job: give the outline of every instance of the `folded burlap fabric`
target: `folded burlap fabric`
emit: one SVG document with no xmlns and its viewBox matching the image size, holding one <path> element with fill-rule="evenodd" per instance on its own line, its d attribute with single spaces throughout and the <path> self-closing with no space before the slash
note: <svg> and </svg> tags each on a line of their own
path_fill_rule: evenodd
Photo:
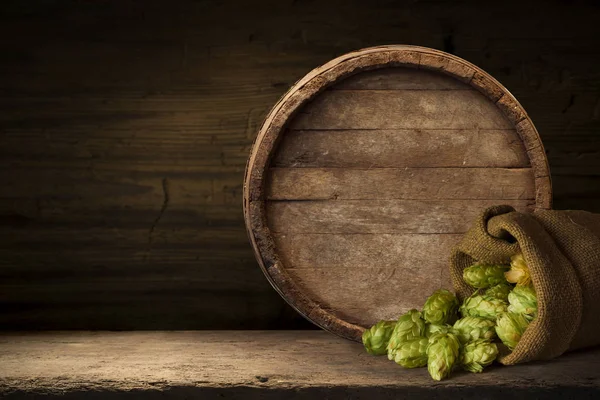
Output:
<svg viewBox="0 0 600 400">
<path fill-rule="evenodd" d="M 557 357 L 567 351 L 600 344 L 600 215 L 584 211 L 568 211 L 540 210 L 530 214 L 516 212 L 511 206 L 496 206 L 485 210 L 453 251 L 450 264 L 452 283 L 461 301 L 475 290 L 465 283 L 462 276 L 463 270 L 476 262 L 509 264 L 511 256 L 521 251 L 530 270 L 531 278 L 538 297 L 538 314 L 528 327 L 512 353 L 503 354 L 498 360 L 502 363 L 508 365 Z"/>
</svg>

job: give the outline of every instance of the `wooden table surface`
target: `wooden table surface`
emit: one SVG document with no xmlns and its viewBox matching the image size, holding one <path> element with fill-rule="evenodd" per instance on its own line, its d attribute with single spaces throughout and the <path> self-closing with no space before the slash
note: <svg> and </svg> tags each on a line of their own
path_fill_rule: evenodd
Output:
<svg viewBox="0 0 600 400">
<path fill-rule="evenodd" d="M 509 367 L 493 366 L 481 374 L 458 372 L 448 380 L 439 383 L 431 380 L 425 368 L 410 370 L 404 369 L 383 357 L 373 357 L 364 352 L 361 345 L 344 340 L 322 331 L 168 331 L 124 332 L 72 332 L 6 333 L 0 335 L 0 397 L 11 399 L 36 397 L 41 394 L 69 398 L 183 398 L 312 398 L 410 398 L 416 396 L 436 398 L 592 398 L 600 395 L 600 349 L 595 349 L 566 355 L 556 360 Z"/>
</svg>

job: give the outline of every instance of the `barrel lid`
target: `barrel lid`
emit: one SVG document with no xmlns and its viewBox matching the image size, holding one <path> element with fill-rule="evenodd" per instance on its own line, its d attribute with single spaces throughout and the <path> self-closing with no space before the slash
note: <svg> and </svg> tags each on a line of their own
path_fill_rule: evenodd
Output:
<svg viewBox="0 0 600 400">
<path fill-rule="evenodd" d="M 259 131 L 248 162 L 244 185 L 244 213 L 248 233 L 259 264 L 271 284 L 293 308 L 322 328 L 349 339 L 360 340 L 363 329 L 382 319 L 395 319 L 410 308 L 420 308 L 427 296 L 438 287 L 451 288 L 448 266 L 450 251 L 478 214 L 489 205 L 508 204 L 523 212 L 551 206 L 551 182 L 546 156 L 536 128 L 520 104 L 499 82 L 471 63 L 441 51 L 415 46 L 380 46 L 345 54 L 313 70 L 295 84 L 271 110 Z"/>
</svg>

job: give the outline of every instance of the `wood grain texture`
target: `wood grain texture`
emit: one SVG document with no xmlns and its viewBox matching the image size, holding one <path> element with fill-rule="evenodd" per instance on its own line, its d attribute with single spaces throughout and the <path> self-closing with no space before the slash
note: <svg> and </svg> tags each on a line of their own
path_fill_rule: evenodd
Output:
<svg viewBox="0 0 600 400">
<path fill-rule="evenodd" d="M 367 168 L 380 167 L 529 167 L 529 161 L 523 146 L 514 129 L 498 130 L 460 129 L 455 130 L 441 129 L 415 129 L 355 130 L 333 130 L 287 131 L 282 140 L 272 164 L 277 167 L 362 167 Z"/>
<path fill-rule="evenodd" d="M 503 7 L 471 1 L 447 3 L 413 2 L 405 7 L 393 2 L 347 2 L 336 0 L 319 3 L 317 13 L 313 2 L 247 1 L 179 1 L 175 2 L 104 0 L 97 2 L 3 1 L 0 16 L 2 62 L 0 66 L 0 169 L 2 185 L 0 219 L 2 274 L 0 293 L 28 292 L 27 281 L 35 286 L 72 276 L 72 284 L 90 287 L 105 274 L 115 274 L 114 283 L 103 284 L 104 295 L 87 308 L 85 322 L 78 316 L 86 295 L 52 283 L 61 303 L 45 303 L 54 310 L 35 308 L 25 300 L 0 304 L 2 327 L 24 329 L 85 327 L 86 323 L 98 329 L 148 328 L 152 329 L 261 328 L 298 326 L 302 318 L 285 305 L 258 270 L 246 235 L 241 210 L 243 172 L 256 132 L 271 106 L 307 71 L 351 50 L 400 41 L 449 51 L 487 70 L 517 97 L 541 133 L 552 168 L 556 208 L 582 208 L 600 213 L 598 100 L 600 89 L 597 66 L 600 37 L 600 9 L 587 1 L 574 6 L 561 2 L 507 0 Z M 136 276 L 143 280 L 156 273 L 155 287 L 171 288 L 159 306 L 149 296 L 137 303 Z M 150 258 L 131 255 L 147 252 L 148 234 L 164 202 L 162 178 L 169 180 L 170 204 L 154 228 Z M 214 304 L 214 311 L 186 296 L 191 293 L 205 293 L 202 274 L 211 282 L 212 293 L 201 300 Z M 128 303 L 117 307 L 107 306 L 105 300 L 125 295 Z M 118 286 L 119 276 L 128 274 L 132 296 Z M 545 18 L 530 18 L 542 9 Z M 258 302 L 247 308 L 248 297 Z"/>
<path fill-rule="evenodd" d="M 289 234 L 275 234 L 275 241 L 280 251 L 288 269 L 302 270 L 313 269 L 328 270 L 332 269 L 355 270 L 366 268 L 379 268 L 391 272 L 395 269 L 405 266 L 412 268 L 428 268 L 433 271 L 446 262 L 445 258 L 437 256 L 437 248 L 442 253 L 455 245 L 460 238 L 461 234 L 329 234 L 291 233 Z M 436 252 L 431 252 L 432 248 L 436 248 Z"/>
<path fill-rule="evenodd" d="M 495 104 L 475 90 L 401 90 L 397 91 L 361 90 L 354 91 L 346 90 L 340 91 L 332 90 L 325 92 L 305 107 L 290 125 L 291 129 L 297 130 L 310 129 L 408 129 L 412 128 L 425 129 L 510 129 L 513 128 L 498 109 Z"/>
<path fill-rule="evenodd" d="M 571 398 L 595 398 L 600 394 L 599 351 L 595 349 L 565 355 L 557 360 L 531 363 L 510 367 L 491 366 L 482 374 L 455 373 L 451 379 L 433 384 L 425 368 L 404 369 L 382 357 L 373 357 L 366 353 L 360 344 L 350 342 L 324 332 L 311 331 L 216 331 L 170 332 L 60 332 L 5 334 L 0 337 L 0 396 L 7 399 L 53 398 L 160 399 L 200 398 L 207 399 L 229 398 L 306 400 L 326 397 L 333 400 L 353 398 L 401 399 L 421 398 L 436 399 L 478 399 L 484 392 L 487 399 L 505 399 L 507 389 L 514 397 L 554 399 Z"/>
<path fill-rule="evenodd" d="M 394 320 L 408 311 L 415 308 L 420 309 L 429 295 L 442 286 L 440 275 L 440 268 L 445 266 L 445 262 L 438 262 L 431 265 L 414 264 L 411 269 L 405 265 L 396 269 L 388 269 L 370 265 L 360 268 L 347 270 L 339 268 L 327 269 L 316 268 L 308 269 L 289 269 L 288 274 L 306 294 L 319 304 L 322 309 L 335 315 L 346 322 L 362 326 L 371 326 L 381 320 Z"/>
<path fill-rule="evenodd" d="M 429 294 L 440 287 L 451 288 L 450 277 L 440 271 L 447 269 L 447 258 L 439 255 L 450 254 L 451 249 L 462 237 L 458 234 L 435 234 L 431 235 L 411 234 L 275 234 L 275 241 L 290 276 L 314 299 L 325 308 L 343 316 L 349 322 L 360 324 L 373 324 L 382 319 L 393 319 L 424 302 Z M 344 304 L 343 310 L 339 310 L 339 304 Z M 396 297 L 396 301 L 389 300 Z"/>
<path fill-rule="evenodd" d="M 473 90 L 471 87 L 460 81 L 435 72 L 423 70 L 416 74 L 413 69 L 395 68 L 385 68 L 358 74 L 350 77 L 342 81 L 329 89 L 334 90 L 370 90 L 368 91 L 381 90 L 387 91 L 396 90 Z"/>
<path fill-rule="evenodd" d="M 267 218 L 273 232 L 308 233 L 464 233 L 482 210 L 499 202 L 497 200 L 386 200 L 371 199 L 367 200 L 303 201 L 269 201 L 266 205 Z M 521 212 L 533 210 L 533 200 L 513 200 L 503 202 L 512 205 Z"/>
<path fill-rule="evenodd" d="M 267 200 L 331 200 L 406 199 L 410 200 L 459 199 L 478 200 L 493 199 L 497 201 L 519 199 L 535 199 L 535 189 L 533 173 L 530 168 L 507 169 L 489 168 L 382 168 L 366 169 L 324 168 L 271 168 L 270 173 Z"/>
</svg>

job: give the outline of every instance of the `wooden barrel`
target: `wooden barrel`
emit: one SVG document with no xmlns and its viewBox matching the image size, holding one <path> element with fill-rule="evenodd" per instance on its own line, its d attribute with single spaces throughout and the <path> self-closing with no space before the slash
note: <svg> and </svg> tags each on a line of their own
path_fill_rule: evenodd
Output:
<svg viewBox="0 0 600 400">
<path fill-rule="evenodd" d="M 346 54 L 310 72 L 290 89 L 273 108 L 260 129 L 247 166 L 244 189 L 244 212 L 248 232 L 260 266 L 272 285 L 291 306 L 318 326 L 348 339 L 359 340 L 363 329 L 382 319 L 394 319 L 411 308 L 420 308 L 428 294 L 440 287 L 451 288 L 448 269 L 449 251 L 485 206 L 508 203 L 520 211 L 551 207 L 551 182 L 545 153 L 537 131 L 521 105 L 501 84 L 479 68 L 455 56 L 432 49 L 410 46 L 381 46 Z"/>
</svg>

